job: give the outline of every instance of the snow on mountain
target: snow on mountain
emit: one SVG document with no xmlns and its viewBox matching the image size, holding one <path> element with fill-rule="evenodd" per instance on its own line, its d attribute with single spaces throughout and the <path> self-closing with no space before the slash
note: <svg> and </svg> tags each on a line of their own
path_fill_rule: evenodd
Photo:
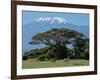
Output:
<svg viewBox="0 0 100 80">
<path fill-rule="evenodd" d="M 55 23 L 62 24 L 66 24 L 68 21 L 65 19 L 61 17 L 39 17 L 41 18 L 37 18 L 35 21 L 35 22 L 40 23 L 48 23 L 52 24 Z"/>
</svg>

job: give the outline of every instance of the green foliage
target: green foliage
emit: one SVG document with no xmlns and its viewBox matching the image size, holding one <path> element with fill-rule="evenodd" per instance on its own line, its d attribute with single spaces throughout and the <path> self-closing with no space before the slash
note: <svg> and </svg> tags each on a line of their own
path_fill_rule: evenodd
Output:
<svg viewBox="0 0 100 80">
<path fill-rule="evenodd" d="M 79 37 L 84 36 L 83 34 L 78 32 L 74 30 L 62 28 L 60 29 L 54 28 L 52 29 L 42 33 L 38 33 L 38 34 L 32 37 L 32 41 L 29 43 L 34 44 L 40 44 L 51 45 L 55 45 L 56 46 L 57 45 L 61 46 L 62 45 L 69 44 L 69 39 L 76 38 L 74 37 L 81 36 Z"/>
<path fill-rule="evenodd" d="M 88 39 L 81 33 L 74 30 L 62 28 L 60 29 L 54 28 L 52 29 L 42 33 L 39 33 L 32 37 L 32 39 L 30 43 L 30 44 L 34 45 L 39 44 L 44 44 L 45 46 L 45 47 L 38 49 L 33 49 L 29 51 L 24 53 L 24 56 L 27 56 L 28 60 L 30 58 L 38 58 L 38 60 L 43 61 L 47 59 L 48 60 L 50 60 L 52 58 L 59 59 L 57 60 L 66 58 L 77 59 L 89 59 L 89 50 L 88 52 L 89 45 L 88 47 L 89 43 L 89 39 Z M 72 44 L 73 49 L 68 48 L 69 43 L 71 46 Z"/>
<path fill-rule="evenodd" d="M 22 58 L 23 60 L 27 60 L 29 58 L 27 56 L 23 56 Z"/>
<path fill-rule="evenodd" d="M 82 58 L 88 60 L 89 60 L 89 52 L 85 51 L 83 54 Z"/>
<path fill-rule="evenodd" d="M 38 58 L 38 60 L 43 61 L 47 60 L 46 59 L 45 55 L 40 55 Z"/>
<path fill-rule="evenodd" d="M 80 38 L 76 38 L 73 43 L 75 53 L 75 57 L 78 58 L 84 58 L 82 56 L 86 57 L 84 56 L 87 49 L 87 54 L 89 52 L 88 49 L 90 47 L 87 47 L 89 42 L 88 42 L 86 38 L 80 37 L 82 38 L 78 37 Z"/>
<path fill-rule="evenodd" d="M 85 51 L 83 52 L 81 52 L 80 55 L 75 55 L 71 56 L 71 59 L 84 59 L 89 60 L 89 52 Z"/>
</svg>

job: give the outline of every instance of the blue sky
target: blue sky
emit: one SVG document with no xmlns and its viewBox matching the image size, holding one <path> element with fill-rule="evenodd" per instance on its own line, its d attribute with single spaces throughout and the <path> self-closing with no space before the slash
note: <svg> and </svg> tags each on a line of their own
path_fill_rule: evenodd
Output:
<svg viewBox="0 0 100 80">
<path fill-rule="evenodd" d="M 87 26 L 85 27 L 81 27 L 79 30 L 79 31 L 84 33 L 84 31 L 81 31 L 86 28 L 88 31 L 89 29 L 89 14 L 86 14 L 82 13 L 84 14 L 80 13 L 82 14 L 78 13 L 70 13 L 54 12 L 45 12 L 41 11 L 43 12 L 36 11 L 38 12 L 34 11 L 23 11 L 22 13 L 23 29 L 22 34 L 23 32 L 23 51 L 26 51 L 31 49 L 34 48 L 42 46 L 43 45 L 39 45 L 35 46 L 29 45 L 29 41 L 31 41 L 32 36 L 37 34 L 37 33 L 46 31 L 54 27 L 59 28 L 66 28 L 67 25 L 70 24 L 68 25 L 72 24 L 78 26 Z M 88 34 L 90 34 L 86 32 L 86 36 Z M 50 22 L 51 20 L 51 24 Z"/>
<path fill-rule="evenodd" d="M 77 13 L 64 13 L 58 12 L 60 13 L 56 12 L 46 12 L 32 11 L 23 11 L 22 15 L 23 13 L 23 25 L 28 24 L 36 19 L 40 17 L 62 17 L 66 19 L 76 25 L 84 25 L 88 26 L 89 24 L 89 14 L 83 14 L 79 13 L 81 14 Z"/>
</svg>

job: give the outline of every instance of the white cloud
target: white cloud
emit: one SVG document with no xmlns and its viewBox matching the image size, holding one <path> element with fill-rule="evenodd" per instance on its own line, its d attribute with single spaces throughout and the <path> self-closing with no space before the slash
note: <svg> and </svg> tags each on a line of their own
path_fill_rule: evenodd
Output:
<svg viewBox="0 0 100 80">
<path fill-rule="evenodd" d="M 39 22 L 45 23 L 43 22 L 52 24 L 54 23 L 57 23 L 62 24 L 60 23 L 66 24 L 64 23 L 68 22 L 65 18 L 59 17 L 42 17 L 38 18 L 34 21 Z"/>
</svg>

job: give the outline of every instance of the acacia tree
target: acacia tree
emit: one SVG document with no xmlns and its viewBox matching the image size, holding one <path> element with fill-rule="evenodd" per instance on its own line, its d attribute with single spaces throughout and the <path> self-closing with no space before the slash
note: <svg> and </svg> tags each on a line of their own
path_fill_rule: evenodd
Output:
<svg viewBox="0 0 100 80">
<path fill-rule="evenodd" d="M 67 48 L 68 50 L 67 45 L 70 44 L 71 44 L 71 40 L 73 40 L 78 37 L 83 37 L 85 36 L 81 33 L 74 30 L 63 28 L 58 29 L 56 28 L 52 28 L 52 29 L 45 32 L 39 33 L 33 36 L 31 41 L 30 44 L 35 45 L 39 44 L 43 44 L 51 47 L 52 49 L 53 47 L 53 53 L 57 59 L 62 59 L 68 57 L 67 53 L 68 54 Z"/>
</svg>

